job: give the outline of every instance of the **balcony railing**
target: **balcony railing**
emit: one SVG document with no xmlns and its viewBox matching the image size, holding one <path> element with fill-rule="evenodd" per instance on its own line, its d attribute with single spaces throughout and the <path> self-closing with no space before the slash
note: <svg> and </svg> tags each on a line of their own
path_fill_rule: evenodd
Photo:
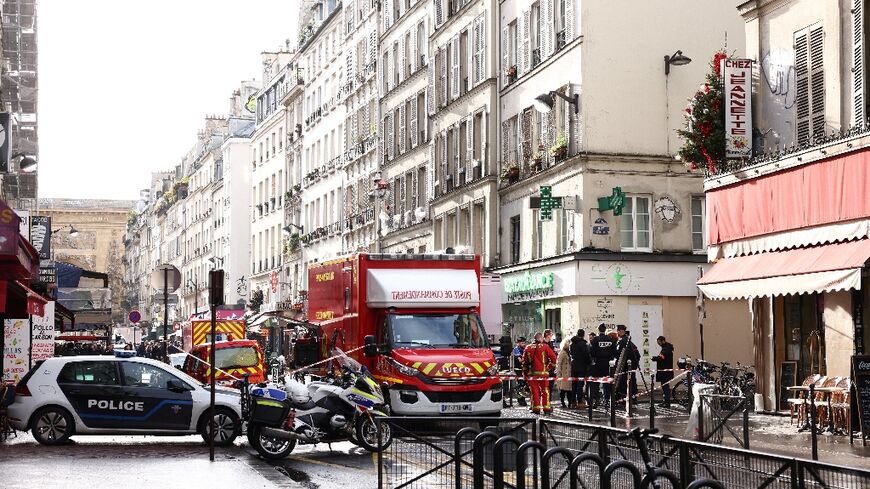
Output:
<svg viewBox="0 0 870 489">
<path fill-rule="evenodd" d="M 579 150 L 570 155 L 566 149 L 563 153 L 559 153 L 556 155 L 551 155 L 549 151 L 539 150 L 539 159 L 530 158 L 524 162 L 516 150 L 508 151 L 505 155 L 502 164 L 502 170 L 499 181 L 499 188 L 505 188 L 531 177 L 539 173 L 559 165 L 580 153 Z"/>
</svg>

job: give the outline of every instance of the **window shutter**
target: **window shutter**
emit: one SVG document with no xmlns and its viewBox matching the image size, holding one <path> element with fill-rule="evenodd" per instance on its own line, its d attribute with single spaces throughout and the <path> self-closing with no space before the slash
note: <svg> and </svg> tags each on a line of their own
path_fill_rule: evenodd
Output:
<svg viewBox="0 0 870 489">
<path fill-rule="evenodd" d="M 575 30 L 574 22 L 575 18 L 574 11 L 574 0 L 563 0 L 565 3 L 565 17 L 564 21 L 565 31 L 565 40 L 566 44 L 571 42 L 575 38 L 574 28 Z"/>
<path fill-rule="evenodd" d="M 388 150 L 389 159 L 391 160 L 395 157 L 394 150 L 394 134 L 395 122 L 393 119 L 393 115 L 392 110 L 387 117 L 388 121 L 387 138 Z"/>
<path fill-rule="evenodd" d="M 798 144 L 808 141 L 810 136 L 810 109 L 809 86 L 808 42 L 806 29 L 797 33 L 795 37 L 795 51 L 796 99 L 797 133 L 796 136 Z"/>
<path fill-rule="evenodd" d="M 436 164 L 435 147 L 436 149 L 435 141 L 432 141 L 429 145 L 429 160 L 427 163 L 425 176 L 426 180 L 425 185 L 425 190 L 426 194 L 424 200 L 424 204 L 428 204 L 429 200 L 433 199 L 434 193 L 435 169 Z"/>
<path fill-rule="evenodd" d="M 416 37 L 416 30 L 413 26 L 409 31 L 410 35 L 408 37 L 410 41 L 409 53 L 411 58 L 408 63 L 410 67 L 411 72 L 407 74 L 408 76 L 412 73 L 416 72 L 420 58 L 417 52 Z"/>
<path fill-rule="evenodd" d="M 397 0 L 383 0 L 383 5 L 382 9 L 384 21 L 384 32 L 389 29 L 392 24 L 393 2 Z"/>
<path fill-rule="evenodd" d="M 378 51 L 377 32 L 376 28 L 370 31 L 369 36 L 369 56 L 368 63 L 372 64 L 376 63 Z"/>
<path fill-rule="evenodd" d="M 532 108 L 527 108 L 522 113 L 520 122 L 521 124 L 520 135 L 519 154 L 522 162 L 528 162 L 532 156 Z"/>
<path fill-rule="evenodd" d="M 810 63 L 811 69 L 810 73 L 811 97 L 811 121 L 813 136 L 814 138 L 823 136 L 825 129 L 825 97 L 824 74 L 824 55 L 823 51 L 824 43 L 824 29 L 820 26 L 810 30 Z"/>
<path fill-rule="evenodd" d="M 501 51 L 502 55 L 501 64 L 501 75 L 503 83 L 503 87 L 507 86 L 508 84 L 507 70 L 509 66 L 508 39 L 509 34 L 508 32 L 508 28 L 502 28 L 501 44 Z"/>
<path fill-rule="evenodd" d="M 418 143 L 418 123 L 417 119 L 418 105 L 417 95 L 411 97 L 410 102 L 410 108 L 411 112 L 410 117 L 411 145 L 411 148 L 417 147 Z"/>
<path fill-rule="evenodd" d="M 865 76 L 863 51 L 864 37 L 864 11 L 863 13 L 864 0 L 854 0 L 852 12 L 853 16 L 853 65 L 852 69 L 853 77 L 853 90 L 854 126 L 862 126 L 866 123 L 865 104 Z"/>
<path fill-rule="evenodd" d="M 346 60 L 345 79 L 347 83 L 352 83 L 354 76 L 354 50 L 349 50 L 346 54 Z"/>
<path fill-rule="evenodd" d="M 446 47 L 439 49 L 441 58 L 440 81 L 440 89 L 439 107 L 443 107 L 447 104 L 448 96 L 448 59 L 447 55 L 448 51 Z"/>
<path fill-rule="evenodd" d="M 443 195 L 446 191 L 447 159 L 447 132 L 445 131 L 441 136 L 439 143 L 440 145 L 439 153 L 440 161 L 439 159 L 440 191 L 440 195 Z"/>
<path fill-rule="evenodd" d="M 574 145 L 575 140 L 573 132 L 572 116 L 574 115 L 574 107 L 566 102 L 565 103 L 565 108 L 562 129 L 566 141 L 568 146 L 568 155 L 573 154 L 571 150 Z M 566 85 L 565 92 L 570 99 L 573 95 L 573 91 L 570 83 Z"/>
<path fill-rule="evenodd" d="M 553 53 L 554 43 L 554 15 L 553 0 L 540 0 L 540 12 L 539 27 L 541 35 L 541 60 L 547 59 Z"/>
<path fill-rule="evenodd" d="M 435 113 L 435 107 L 434 98 L 436 93 L 435 86 L 435 69 L 438 63 L 436 53 L 436 59 L 434 65 L 430 56 L 429 66 L 427 70 L 428 82 L 428 87 L 426 96 L 427 112 L 430 116 Z"/>
<path fill-rule="evenodd" d="M 501 159 L 503 164 L 512 162 L 509 160 L 510 150 L 510 120 L 502 121 L 501 134 L 502 142 L 501 146 L 502 150 Z"/>
<path fill-rule="evenodd" d="M 434 0 L 435 18 L 435 28 L 437 29 L 444 21 L 443 0 Z"/>
<path fill-rule="evenodd" d="M 405 212 L 406 192 L 406 179 L 401 176 L 396 178 L 395 182 L 398 188 L 399 200 L 396 204 L 397 215 L 403 216 Z"/>
<path fill-rule="evenodd" d="M 460 38 L 457 34 L 451 41 L 451 51 L 450 55 L 451 69 L 451 100 L 459 97 L 461 81 L 460 78 Z"/>
<path fill-rule="evenodd" d="M 474 177 L 474 164 L 473 160 L 474 152 L 474 133 L 473 129 L 475 116 L 472 114 L 467 118 L 466 129 L 466 140 L 467 144 L 466 151 L 466 182 L 472 181 Z"/>
<path fill-rule="evenodd" d="M 399 62 L 399 83 L 405 80 L 407 75 L 406 71 L 407 61 L 405 57 L 405 41 L 404 36 L 400 36 L 399 43 L 399 51 L 397 55 Z"/>
<path fill-rule="evenodd" d="M 459 174 L 461 158 L 460 157 L 460 152 L 466 150 L 460 146 L 461 139 L 460 137 L 461 123 L 458 123 L 453 126 L 452 130 L 454 131 L 453 146 L 453 166 L 455 174 L 454 177 L 454 187 L 463 183 L 459 181 Z"/>
<path fill-rule="evenodd" d="M 406 150 L 406 122 L 405 105 L 404 103 L 399 106 L 399 149 L 400 153 L 404 153 Z"/>
<path fill-rule="evenodd" d="M 486 41 L 486 29 L 485 14 L 479 18 L 479 26 L 477 32 L 477 75 L 475 83 L 479 83 L 485 78 L 486 56 L 486 51 L 485 47 Z"/>
<path fill-rule="evenodd" d="M 530 10 L 527 10 L 522 13 L 522 23 L 521 27 L 522 31 L 522 42 L 520 52 L 520 56 L 523 73 L 530 71 L 530 34 L 531 14 Z"/>
<path fill-rule="evenodd" d="M 420 206 L 419 197 L 417 190 L 419 184 L 418 179 L 418 173 L 415 167 L 409 175 L 409 188 L 411 204 L 411 208 L 409 210 L 414 210 Z M 413 218 L 416 216 L 412 216 L 412 220 Z"/>
</svg>

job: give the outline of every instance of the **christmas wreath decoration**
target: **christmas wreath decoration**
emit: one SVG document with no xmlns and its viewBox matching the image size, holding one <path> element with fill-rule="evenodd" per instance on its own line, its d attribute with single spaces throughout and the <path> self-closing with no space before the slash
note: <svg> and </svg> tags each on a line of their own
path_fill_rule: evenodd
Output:
<svg viewBox="0 0 870 489">
<path fill-rule="evenodd" d="M 692 171 L 706 165 L 709 174 L 715 174 L 717 168 L 726 163 L 725 120 L 723 82 L 720 70 L 720 61 L 728 57 L 724 51 L 718 51 L 711 59 L 711 70 L 706 76 L 706 81 L 689 101 L 689 105 L 685 108 L 686 129 L 677 131 L 685 142 L 677 155 Z"/>
</svg>

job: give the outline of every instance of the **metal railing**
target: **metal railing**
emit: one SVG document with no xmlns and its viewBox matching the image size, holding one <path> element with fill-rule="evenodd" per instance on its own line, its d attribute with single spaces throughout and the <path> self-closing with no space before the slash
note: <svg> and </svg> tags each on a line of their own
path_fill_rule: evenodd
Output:
<svg viewBox="0 0 870 489">
<path fill-rule="evenodd" d="M 379 488 L 425 488 L 526 488 L 587 487 L 620 488 L 647 487 L 647 474 L 655 470 L 655 479 L 662 487 L 767 488 L 843 488 L 870 487 L 870 471 L 788 457 L 661 436 L 629 437 L 626 430 L 596 425 L 539 418 L 445 417 L 430 418 L 389 418 L 378 419 L 378 430 L 391 429 L 393 444 L 377 456 Z"/>
</svg>

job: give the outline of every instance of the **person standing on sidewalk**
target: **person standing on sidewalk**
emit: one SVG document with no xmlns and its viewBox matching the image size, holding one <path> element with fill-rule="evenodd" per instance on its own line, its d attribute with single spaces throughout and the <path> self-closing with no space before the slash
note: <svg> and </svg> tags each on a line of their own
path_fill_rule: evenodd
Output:
<svg viewBox="0 0 870 489">
<path fill-rule="evenodd" d="M 613 357 L 617 359 L 616 373 L 623 373 L 616 380 L 616 391 L 617 399 L 621 400 L 628 394 L 626 389 L 630 386 L 632 393 L 637 393 L 637 383 L 635 371 L 639 364 L 640 356 L 638 348 L 632 341 L 625 325 L 617 325 L 617 333 L 618 339 Z M 625 350 L 625 361 L 624 365 L 619 365 L 619 360 L 623 353 Z M 636 399 L 632 399 L 631 402 L 637 404 Z"/>
<path fill-rule="evenodd" d="M 656 373 L 655 380 L 661 384 L 663 395 L 663 402 L 658 406 L 667 408 L 670 407 L 670 386 L 668 382 L 674 378 L 673 363 L 674 346 L 666 340 L 665 336 L 659 336 L 656 341 L 661 348 L 661 353 L 652 359 L 656 362 Z"/>
<path fill-rule="evenodd" d="M 588 376 L 591 363 L 590 351 L 585 337 L 585 332 L 581 328 L 571 340 L 570 352 L 571 354 L 571 376 L 575 378 Z M 581 380 L 573 380 L 572 387 L 575 403 L 574 408 L 583 408 L 585 382 Z"/>
<path fill-rule="evenodd" d="M 575 407 L 575 402 L 572 381 L 568 379 L 571 375 L 571 357 L 570 353 L 571 343 L 571 338 L 564 338 L 561 343 L 557 357 L 555 375 L 559 380 L 555 381 L 559 391 L 560 401 L 562 408 Z M 566 404 L 566 397 L 569 402 Z"/>
<path fill-rule="evenodd" d="M 599 334 L 593 341 L 591 347 L 591 355 L 593 363 L 592 370 L 592 375 L 596 377 L 609 377 L 609 362 L 614 355 L 615 343 L 609 335 L 605 334 L 607 328 L 603 323 L 598 326 Z M 598 405 L 601 400 L 601 396 L 598 382 L 593 384 L 593 391 L 594 405 Z M 612 384 L 604 384 L 604 401 L 608 402 L 612 392 Z"/>
<path fill-rule="evenodd" d="M 531 411 L 536 414 L 548 414 L 552 412 L 548 375 L 556 362 L 556 355 L 547 343 L 543 342 L 543 337 L 542 333 L 536 333 L 534 337 L 535 342 L 527 346 L 524 352 L 523 365 L 532 396 L 532 402 Z"/>
<path fill-rule="evenodd" d="M 517 339 L 517 343 L 513 350 L 512 354 L 514 358 L 514 373 L 517 377 L 517 386 L 515 390 L 518 394 L 523 391 L 523 387 L 527 385 L 525 380 L 523 377 L 524 370 L 523 366 L 524 356 L 524 351 L 527 345 L 526 337 L 520 336 Z M 527 404 L 526 399 L 518 395 L 517 399 L 519 406 L 526 406 Z"/>
</svg>

